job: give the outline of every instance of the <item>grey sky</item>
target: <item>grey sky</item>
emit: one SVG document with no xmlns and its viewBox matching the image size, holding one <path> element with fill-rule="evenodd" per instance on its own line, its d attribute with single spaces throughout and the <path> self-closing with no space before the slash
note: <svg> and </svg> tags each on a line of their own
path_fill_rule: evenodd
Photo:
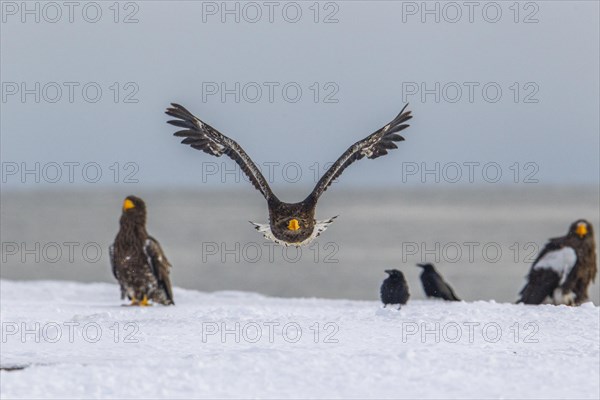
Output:
<svg viewBox="0 0 600 400">
<path fill-rule="evenodd" d="M 82 165 L 97 163 L 103 174 L 98 184 L 122 184 L 127 172 L 142 185 L 220 185 L 221 163 L 233 170 L 233 161 L 208 156 L 179 144 L 163 112 L 170 101 L 177 101 L 211 125 L 238 141 L 258 164 L 273 163 L 273 184 L 276 190 L 297 181 L 297 185 L 313 186 L 314 168 L 335 160 L 348 146 L 390 121 L 408 100 L 415 116 L 399 149 L 380 159 L 360 161 L 345 172 L 340 182 L 348 186 L 360 184 L 387 185 L 421 184 L 420 168 L 440 169 L 440 181 L 467 183 L 470 167 L 475 183 L 486 184 L 494 180 L 497 168 L 503 173 L 499 183 L 522 184 L 527 175 L 542 184 L 599 183 L 599 39 L 598 2 L 538 1 L 514 6 L 514 2 L 474 2 L 471 17 L 465 3 L 426 3 L 441 10 L 437 24 L 434 14 L 421 15 L 422 2 L 321 2 L 316 17 L 314 2 L 274 3 L 271 23 L 265 3 L 226 3 L 233 9 L 238 6 L 240 22 L 236 23 L 234 14 L 221 15 L 222 2 L 181 2 L 143 1 L 122 5 L 117 17 L 112 2 L 98 2 L 102 15 L 97 23 L 86 22 L 82 13 L 86 3 L 78 3 L 70 23 L 67 6 L 59 6 L 62 16 L 38 3 L 40 22 L 35 22 L 35 14 L 22 14 L 21 2 L 2 2 L 1 55 L 2 104 L 1 149 L 4 188 L 42 187 L 28 174 L 23 185 L 19 169 L 40 163 L 41 183 L 54 180 L 56 163 L 62 168 L 58 184 L 69 184 L 67 163 L 72 162 L 74 184 L 90 187 L 96 166 L 82 179 Z M 223 83 L 232 90 L 238 81 L 240 90 L 225 97 L 209 93 Z M 433 90 L 438 81 L 440 90 L 421 98 L 421 84 Z M 96 9 L 87 5 L 85 18 L 94 19 Z M 35 93 L 22 97 L 22 83 Z M 93 104 L 96 87 L 102 89 L 102 97 Z M 292 102 L 298 86 L 303 93 L 297 102 Z M 137 23 L 122 23 L 131 12 Z M 303 12 L 296 23 L 285 21 L 295 19 L 298 7 Z M 427 175 L 425 182 L 435 184 L 435 176 Z M 483 165 L 493 165 L 483 178 Z M 258 8 L 263 15 L 252 24 Z M 69 101 L 69 84 L 73 89 L 73 102 Z M 57 99 L 56 86 L 62 87 L 61 98 Z M 274 88 L 272 103 L 269 98 L 269 86 Z M 81 91 L 88 84 L 88 100 Z M 237 179 L 225 176 L 231 186 Z M 455 179 L 458 164 L 462 177 Z"/>
</svg>

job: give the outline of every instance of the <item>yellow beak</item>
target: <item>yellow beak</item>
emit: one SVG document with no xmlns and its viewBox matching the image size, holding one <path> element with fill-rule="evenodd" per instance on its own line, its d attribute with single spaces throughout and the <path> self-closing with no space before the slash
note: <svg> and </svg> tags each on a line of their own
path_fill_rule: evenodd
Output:
<svg viewBox="0 0 600 400">
<path fill-rule="evenodd" d="M 291 219 L 288 225 L 288 229 L 294 231 L 298 230 L 300 227 L 300 226 L 297 219 Z"/>
<path fill-rule="evenodd" d="M 133 202 L 131 200 L 127 199 L 126 199 L 123 204 L 123 210 L 126 211 L 132 208 L 135 208 L 135 206 Z"/>
<path fill-rule="evenodd" d="M 579 223 L 576 228 L 576 234 L 581 238 L 583 238 L 588 232 L 587 227 L 585 223 Z"/>
</svg>

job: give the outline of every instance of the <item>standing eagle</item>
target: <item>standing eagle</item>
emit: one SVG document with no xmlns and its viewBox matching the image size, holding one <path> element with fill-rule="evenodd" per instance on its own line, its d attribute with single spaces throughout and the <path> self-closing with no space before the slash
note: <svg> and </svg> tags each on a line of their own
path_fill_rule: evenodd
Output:
<svg viewBox="0 0 600 400">
<path fill-rule="evenodd" d="M 398 148 L 394 142 L 404 141 L 403 137 L 396 133 L 409 127 L 405 122 L 412 118 L 410 111 L 405 112 L 406 106 L 390 123 L 349 147 L 321 178 L 311 193 L 303 201 L 296 203 L 286 203 L 279 200 L 272 191 L 261 172 L 239 144 L 197 118 L 181 105 L 171 103 L 171 107 L 165 113 L 178 119 L 167 121 L 172 125 L 184 128 L 173 135 L 184 138 L 182 143 L 217 157 L 224 154 L 234 160 L 248 177 L 255 188 L 259 190 L 266 199 L 269 211 L 269 224 L 252 223 L 266 238 L 280 244 L 298 246 L 308 244 L 325 230 L 335 217 L 320 221 L 315 220 L 315 211 L 318 199 L 334 180 L 352 163 L 365 157 L 374 159 L 387 154 L 388 150 Z"/>
<path fill-rule="evenodd" d="M 165 305 L 174 304 L 169 274 L 171 266 L 157 240 L 150 236 L 146 230 L 146 207 L 143 199 L 133 196 L 129 196 L 124 200 L 120 222 L 120 229 L 113 244 L 109 249 L 110 258 L 113 274 L 120 284 L 122 300 L 126 296 L 132 301 L 131 305 L 147 306 L 149 300 Z"/>
<path fill-rule="evenodd" d="M 528 282 L 520 293 L 521 297 L 517 303 L 534 304 L 540 304 L 549 296 L 555 304 L 579 305 L 589 299 L 587 291 L 590 283 L 594 281 L 597 272 L 595 244 L 592 226 L 588 221 L 581 219 L 572 223 L 566 236 L 550 239 L 533 264 L 527 278 Z"/>
</svg>

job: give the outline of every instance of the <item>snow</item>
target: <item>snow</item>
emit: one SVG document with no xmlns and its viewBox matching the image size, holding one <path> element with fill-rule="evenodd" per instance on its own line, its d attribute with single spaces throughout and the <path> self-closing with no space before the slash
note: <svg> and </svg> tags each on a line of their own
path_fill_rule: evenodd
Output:
<svg viewBox="0 0 600 400">
<path fill-rule="evenodd" d="M 224 292 L 206 293 L 175 288 L 176 306 L 122 307 L 117 284 L 1 280 L 2 349 L 0 363 L 3 368 L 21 367 L 25 369 L 0 372 L 0 398 L 13 398 L 277 398 L 284 397 L 305 398 L 596 398 L 600 396 L 599 308 L 589 303 L 576 307 L 546 305 L 531 306 L 479 301 L 473 302 L 411 301 L 400 310 L 382 308 L 378 302 L 366 301 L 273 298 L 247 292 Z"/>
</svg>

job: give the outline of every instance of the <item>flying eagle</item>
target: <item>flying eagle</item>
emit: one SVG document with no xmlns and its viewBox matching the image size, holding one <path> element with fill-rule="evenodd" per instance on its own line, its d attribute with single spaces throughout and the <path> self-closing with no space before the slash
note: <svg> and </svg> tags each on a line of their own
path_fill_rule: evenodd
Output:
<svg viewBox="0 0 600 400">
<path fill-rule="evenodd" d="M 315 220 L 315 211 L 318 199 L 334 180 L 352 163 L 365 157 L 374 159 L 387 154 L 389 150 L 397 148 L 396 143 L 405 139 L 397 133 L 409 127 L 405 122 L 412 118 L 410 111 L 405 111 L 407 105 L 390 123 L 349 147 L 321 178 L 306 199 L 297 203 L 282 202 L 275 196 L 261 172 L 239 144 L 196 117 L 181 105 L 171 103 L 171 107 L 165 113 L 178 119 L 168 121 L 168 123 L 184 129 L 177 132 L 173 135 L 184 138 L 182 143 L 217 157 L 224 154 L 234 160 L 248 177 L 255 188 L 259 190 L 266 199 L 269 211 L 269 224 L 262 224 L 251 222 L 259 232 L 263 233 L 264 237 L 277 243 L 286 245 L 301 246 L 309 243 L 325 230 L 335 217 L 319 221 Z"/>
<path fill-rule="evenodd" d="M 527 278 L 528 282 L 520 293 L 521 297 L 517 303 L 534 304 L 540 304 L 549 296 L 555 304 L 579 305 L 588 300 L 588 287 L 595 279 L 597 271 L 595 243 L 592 226 L 588 221 L 581 219 L 574 222 L 570 227 L 566 236 L 550 239 L 533 264 Z"/>
<path fill-rule="evenodd" d="M 158 241 L 148 234 L 145 227 L 146 221 L 146 207 L 143 199 L 133 196 L 129 196 L 124 200 L 120 222 L 120 229 L 113 244 L 109 249 L 110 258 L 113 274 L 120 284 L 122 300 L 126 295 L 131 301 L 131 305 L 138 305 L 145 306 L 149 305 L 149 300 L 165 305 L 174 304 L 171 284 L 169 276 L 171 265 L 167 259 Z"/>
</svg>

